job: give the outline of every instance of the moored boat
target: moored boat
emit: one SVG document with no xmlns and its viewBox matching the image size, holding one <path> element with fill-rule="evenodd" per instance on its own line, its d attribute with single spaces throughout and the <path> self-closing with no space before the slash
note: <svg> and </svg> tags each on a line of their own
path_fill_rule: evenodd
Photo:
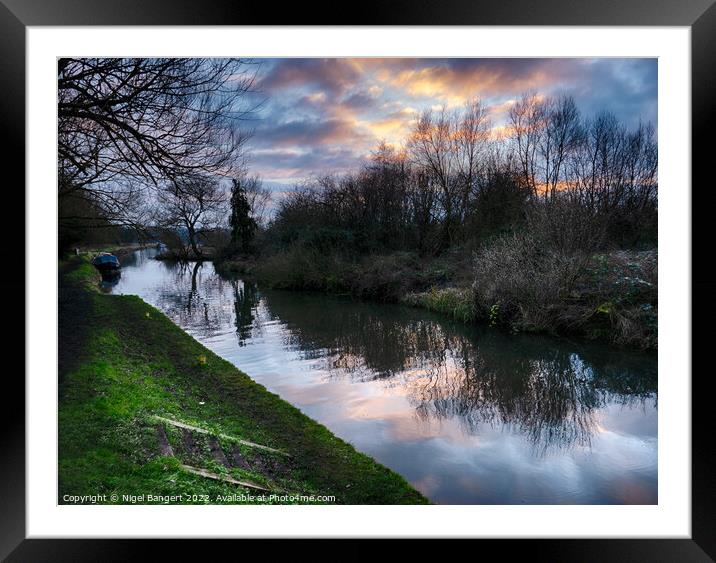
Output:
<svg viewBox="0 0 716 563">
<path fill-rule="evenodd" d="M 102 274 L 117 272 L 120 268 L 120 264 L 118 258 L 112 254 L 103 251 L 92 259 L 92 263 Z"/>
</svg>

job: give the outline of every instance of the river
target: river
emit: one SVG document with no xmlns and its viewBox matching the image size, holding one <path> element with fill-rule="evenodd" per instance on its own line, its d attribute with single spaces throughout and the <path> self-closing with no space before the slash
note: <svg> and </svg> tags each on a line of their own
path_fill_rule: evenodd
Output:
<svg viewBox="0 0 716 563">
<path fill-rule="evenodd" d="M 210 262 L 181 265 L 153 260 L 154 250 L 140 250 L 123 260 L 122 276 L 116 284 L 103 287 L 108 292 L 137 295 L 158 308 L 193 337 L 348 442 L 405 477 L 434 503 L 452 504 L 657 504 L 657 361 L 655 355 L 627 351 L 604 345 L 535 335 L 507 335 L 495 329 L 469 327 L 419 309 L 395 305 L 358 302 L 345 298 L 263 289 L 254 284 L 218 276 Z"/>
</svg>

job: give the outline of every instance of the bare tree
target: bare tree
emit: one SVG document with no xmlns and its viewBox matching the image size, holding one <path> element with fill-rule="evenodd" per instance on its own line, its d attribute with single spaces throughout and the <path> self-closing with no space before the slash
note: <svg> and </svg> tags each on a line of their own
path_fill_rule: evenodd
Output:
<svg viewBox="0 0 716 563">
<path fill-rule="evenodd" d="M 488 149 L 490 122 L 486 108 L 479 98 L 474 98 L 466 102 L 462 115 L 457 120 L 454 134 L 460 179 L 461 190 L 460 199 L 461 221 L 464 221 L 464 216 L 469 206 L 469 199 L 474 193 L 479 173 L 487 157 Z"/>
<path fill-rule="evenodd" d="M 241 184 L 244 190 L 245 195 L 251 210 L 251 216 L 258 226 L 265 226 L 268 220 L 272 198 L 271 190 L 263 185 L 261 177 L 257 175 L 253 175 L 241 180 Z"/>
<path fill-rule="evenodd" d="M 415 124 L 408 142 L 411 157 L 417 165 L 431 175 L 439 189 L 440 201 L 444 215 L 443 222 L 443 244 L 449 247 L 454 229 L 455 185 L 454 179 L 457 162 L 453 141 L 453 128 L 448 110 L 444 107 L 436 114 L 431 110 L 427 110 L 420 115 Z"/>
<path fill-rule="evenodd" d="M 545 111 L 544 127 L 538 138 L 538 151 L 542 172 L 540 182 L 543 186 L 545 197 L 555 197 L 558 188 L 565 179 L 565 171 L 567 159 L 577 147 L 582 135 L 580 115 L 573 98 L 568 96 L 560 96 L 559 98 L 547 100 L 544 105 Z"/>
<path fill-rule="evenodd" d="M 415 229 L 417 248 L 422 253 L 430 249 L 430 239 L 434 226 L 438 223 L 436 185 L 431 175 L 422 170 L 411 170 L 410 184 L 407 196 L 408 211 L 411 222 Z"/>
<path fill-rule="evenodd" d="M 532 92 L 523 95 L 521 99 L 510 108 L 509 116 L 515 147 L 523 181 L 532 191 L 534 195 L 538 195 L 537 176 L 537 149 L 545 119 L 545 104 L 536 93 Z"/>
<path fill-rule="evenodd" d="M 627 156 L 625 184 L 628 198 L 633 201 L 639 207 L 643 207 L 650 201 L 656 199 L 658 182 L 657 178 L 658 170 L 658 149 L 654 127 L 651 123 L 645 124 L 639 123 L 638 127 L 627 135 Z"/>
<path fill-rule="evenodd" d="M 199 242 L 199 237 L 203 231 L 212 231 L 224 225 L 226 218 L 227 193 L 217 181 L 199 176 L 186 177 L 169 182 L 158 191 L 158 203 L 155 215 L 157 225 L 168 234 L 173 241 L 182 240 L 182 236 L 176 237 L 182 230 L 186 231 L 186 244 L 180 244 L 180 257 L 186 259 L 192 251 L 195 258 L 200 259 L 204 257 Z"/>
<path fill-rule="evenodd" d="M 477 176 L 481 157 L 485 151 L 489 137 L 489 122 L 486 110 L 478 98 L 474 98 L 466 103 L 462 113 L 449 113 L 444 106 L 437 114 L 429 110 L 422 113 L 416 122 L 408 141 L 408 148 L 413 162 L 431 176 L 439 189 L 439 198 L 444 216 L 443 221 L 444 228 L 443 245 L 447 247 L 454 241 L 458 226 L 462 223 Z"/>
<path fill-rule="evenodd" d="M 256 107 L 246 104 L 246 94 L 253 90 L 256 66 L 238 59 L 65 58 L 58 60 L 58 155 L 59 197 L 84 197 L 107 218 L 116 223 L 137 225 L 143 219 L 137 216 L 139 198 L 146 194 L 146 187 L 156 187 L 164 182 L 195 175 L 234 176 L 242 164 L 242 149 L 247 136 L 239 127 L 240 121 Z"/>
</svg>

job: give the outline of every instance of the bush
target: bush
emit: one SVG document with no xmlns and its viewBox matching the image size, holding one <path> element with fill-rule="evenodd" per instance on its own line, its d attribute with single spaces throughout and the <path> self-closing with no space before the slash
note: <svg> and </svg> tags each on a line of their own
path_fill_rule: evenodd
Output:
<svg viewBox="0 0 716 563">
<path fill-rule="evenodd" d="M 656 251 L 633 252 L 619 251 L 606 254 L 597 254 L 592 257 L 578 288 L 584 308 L 591 307 L 584 317 L 584 330 L 589 337 L 607 337 L 615 343 L 648 349 L 657 347 L 658 293 L 658 257 Z"/>
<path fill-rule="evenodd" d="M 493 324 L 499 324 L 522 330 L 555 330 L 561 302 L 568 297 L 585 262 L 584 256 L 578 253 L 567 255 L 551 249 L 541 240 L 529 233 L 518 233 L 501 237 L 489 246 L 482 248 L 475 257 L 475 277 L 473 288 L 477 315 Z"/>
<path fill-rule="evenodd" d="M 416 306 L 447 315 L 461 322 L 468 323 L 475 320 L 475 306 L 472 291 L 462 288 L 432 288 L 430 291 L 421 293 L 410 293 L 401 300 L 406 304 Z"/>
<path fill-rule="evenodd" d="M 416 254 L 408 252 L 397 252 L 390 254 L 365 256 L 354 268 L 349 282 L 351 293 L 359 297 L 374 299 L 382 301 L 397 301 L 408 292 L 417 288 L 420 284 L 419 274 L 421 270 L 421 264 Z"/>
<path fill-rule="evenodd" d="M 374 299 L 382 301 L 396 301 L 408 292 L 422 287 L 423 280 L 420 275 L 420 262 L 414 253 L 396 253 L 385 255 L 370 255 L 357 259 L 350 258 L 337 251 L 326 251 L 307 244 L 295 243 L 286 250 L 267 257 L 258 264 L 255 271 L 258 278 L 279 289 L 298 289 L 339 293 L 349 293 L 357 297 Z"/>
<path fill-rule="evenodd" d="M 329 289 L 329 284 L 332 290 L 341 290 L 340 281 L 343 268 L 337 257 L 306 245 L 294 244 L 286 250 L 275 254 L 268 257 L 259 264 L 256 271 L 259 278 L 266 280 L 275 288 L 284 289 L 301 289 L 323 291 Z"/>
<path fill-rule="evenodd" d="M 482 248 L 475 256 L 475 277 L 473 285 L 476 316 L 492 325 L 499 325 L 520 331 L 568 332 L 581 334 L 594 339 L 608 340 L 614 343 L 648 349 L 657 348 L 658 289 L 657 284 L 657 256 L 655 251 L 589 254 L 575 250 L 567 254 L 529 232 L 502 237 L 490 245 Z"/>
</svg>

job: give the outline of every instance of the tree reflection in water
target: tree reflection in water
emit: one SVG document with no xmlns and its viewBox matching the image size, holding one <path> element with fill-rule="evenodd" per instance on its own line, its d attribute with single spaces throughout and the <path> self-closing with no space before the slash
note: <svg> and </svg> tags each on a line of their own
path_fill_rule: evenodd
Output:
<svg viewBox="0 0 716 563">
<path fill-rule="evenodd" d="M 320 296 L 275 291 L 262 293 L 254 284 L 237 280 L 223 280 L 209 267 L 205 273 L 201 264 L 172 265 L 173 275 L 162 289 L 162 308 L 203 338 L 235 326 L 239 346 L 245 346 L 267 321 L 279 322 L 285 327 L 283 345 L 309 360 L 318 360 L 331 377 L 351 377 L 355 382 L 379 380 L 388 387 L 399 387 L 415 411 L 415 417 L 426 423 L 448 419 L 458 420 L 466 433 L 477 434 L 482 425 L 499 426 L 528 437 L 538 451 L 576 446 L 589 446 L 592 437 L 599 428 L 599 410 L 609 404 L 657 406 L 657 359 L 649 355 L 623 352 L 608 347 L 532 335 L 508 336 L 495 331 L 463 326 L 420 310 L 391 305 L 360 303 Z"/>
<path fill-rule="evenodd" d="M 256 285 L 250 282 L 235 280 L 232 282 L 234 298 L 235 324 L 239 346 L 244 346 L 247 340 L 251 337 L 254 326 L 254 314 L 259 301 L 259 297 Z"/>
<path fill-rule="evenodd" d="M 421 311 L 397 306 L 356 303 L 270 291 L 264 298 L 267 307 L 288 326 L 294 346 L 311 358 L 325 356 L 325 367 L 333 377 L 350 377 L 360 381 L 381 379 L 388 386 L 401 386 L 421 421 L 457 419 L 467 433 L 478 433 L 481 425 L 499 426 L 527 436 L 539 451 L 554 447 L 589 446 L 593 434 L 598 430 L 599 410 L 608 404 L 656 404 L 657 380 L 656 358 L 645 354 L 627 353 L 597 345 L 533 335 L 509 336 L 494 330 L 482 330 L 457 324 Z"/>
<path fill-rule="evenodd" d="M 162 261 L 163 266 L 168 270 L 168 275 L 163 278 L 158 291 L 158 306 L 181 326 L 187 327 L 200 338 L 207 337 L 222 333 L 227 325 L 231 325 L 234 314 L 233 307 L 234 301 L 233 294 L 226 290 L 233 284 L 215 274 L 211 263 Z"/>
</svg>

